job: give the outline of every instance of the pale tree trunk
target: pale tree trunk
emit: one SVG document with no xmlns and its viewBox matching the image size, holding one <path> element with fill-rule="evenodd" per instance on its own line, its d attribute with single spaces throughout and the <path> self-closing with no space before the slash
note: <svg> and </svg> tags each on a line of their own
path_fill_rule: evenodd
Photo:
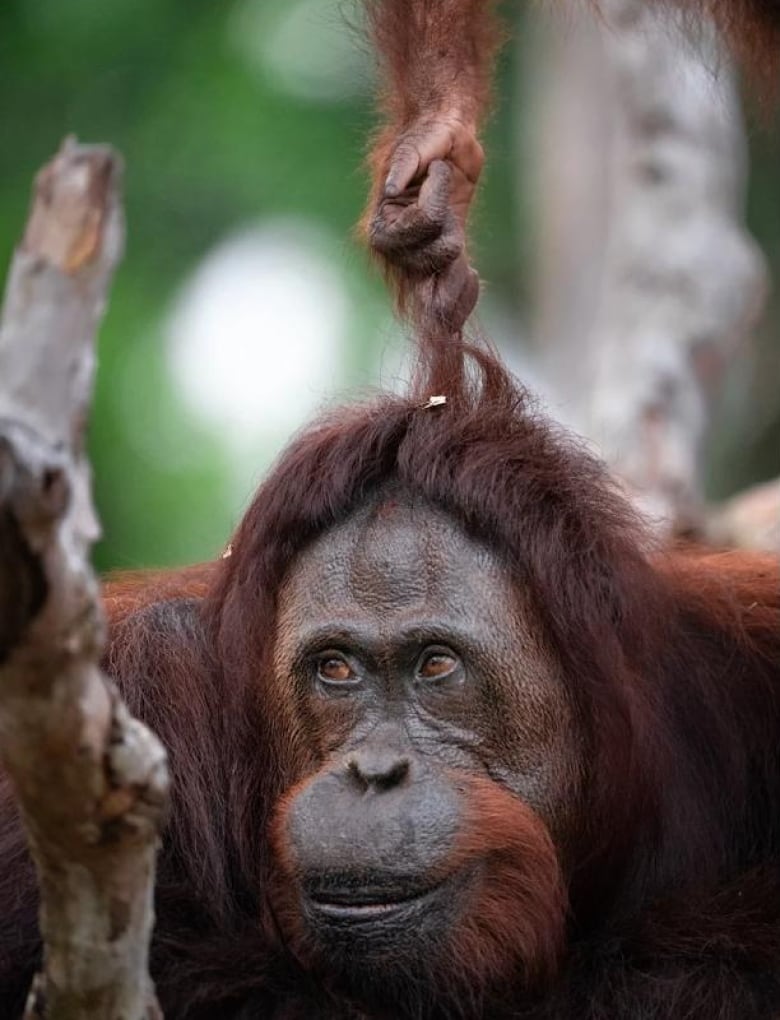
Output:
<svg viewBox="0 0 780 1020">
<path fill-rule="evenodd" d="M 29 998 L 26 1017 L 53 1020 L 146 1020 L 159 1015 L 147 967 L 156 851 L 168 787 L 165 752 L 155 737 L 128 714 L 115 689 L 98 668 L 106 629 L 88 553 L 99 531 L 92 505 L 85 436 L 95 365 L 94 341 L 123 237 L 117 158 L 106 148 L 79 146 L 69 141 L 39 176 L 29 223 L 11 266 L 0 328 L 0 752 L 16 792 L 39 879 L 44 965 Z"/>
<path fill-rule="evenodd" d="M 666 10 L 659 13 L 641 0 L 603 0 L 599 16 L 572 8 L 571 21 L 560 21 L 538 137 L 543 138 L 540 196 L 542 255 L 538 338 L 553 382 L 572 422 L 595 443 L 661 534 L 687 532 L 721 543 L 778 547 L 775 530 L 766 521 L 780 510 L 780 487 L 774 484 L 714 512 L 705 508 L 702 492 L 702 454 L 711 427 L 714 399 L 734 358 L 744 351 L 767 290 L 763 258 L 744 228 L 742 204 L 746 169 L 742 120 L 731 71 L 705 34 L 693 42 Z"/>
<path fill-rule="evenodd" d="M 594 328 L 603 276 L 611 194 L 606 162 L 613 143 L 616 113 L 614 92 L 595 19 L 577 0 L 563 18 L 561 7 L 539 11 L 530 21 L 528 37 L 520 39 L 519 64 L 525 71 L 520 84 L 521 96 L 529 96 L 528 128 L 520 132 L 520 166 L 528 168 L 528 192 L 532 211 L 534 267 L 533 348 L 556 416 L 582 432 L 586 427 L 590 396 L 595 382 Z"/>
</svg>

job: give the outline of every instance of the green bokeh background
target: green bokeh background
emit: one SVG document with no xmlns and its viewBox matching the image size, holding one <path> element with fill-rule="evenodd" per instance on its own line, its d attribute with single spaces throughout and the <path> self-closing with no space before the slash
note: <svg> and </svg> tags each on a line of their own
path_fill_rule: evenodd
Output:
<svg viewBox="0 0 780 1020">
<path fill-rule="evenodd" d="M 23 224 L 33 175 L 68 132 L 86 141 L 110 141 L 126 160 L 127 254 L 115 283 L 100 343 L 100 367 L 91 434 L 97 500 L 106 535 L 96 555 L 101 569 L 184 563 L 218 553 L 240 512 L 220 436 L 184 405 L 166 366 L 161 324 L 177 287 L 215 244 L 246 223 L 281 214 L 310 218 L 341 240 L 332 253 L 343 271 L 351 308 L 350 347 L 355 366 L 371 364 L 364 352 L 382 342 L 385 303 L 380 286 L 348 239 L 366 191 L 360 160 L 371 124 L 369 64 L 357 40 L 345 31 L 341 8 L 326 0 L 6 0 L 0 3 L 0 257 L 6 265 Z M 524 318 L 530 274 L 527 211 L 515 185 L 523 175 L 515 160 L 526 111 L 514 97 L 523 54 L 521 46 L 506 53 L 498 86 L 501 100 L 488 135 L 489 172 L 475 223 L 478 264 L 492 291 Z M 758 382 L 710 463 L 713 494 L 725 494 L 759 478 L 780 474 L 780 359 L 777 354 L 778 307 L 773 302 L 762 328 Z M 776 270 L 780 262 L 779 133 L 763 125 L 752 132 L 754 170 L 749 201 L 750 223 Z M 354 87 L 316 95 L 294 90 L 295 60 L 286 81 L 252 54 L 270 39 L 289 40 L 292 32 L 302 76 L 319 62 L 354 61 Z M 150 442 L 173 455 L 147 456 Z M 148 434 L 148 443 L 138 443 L 139 428 Z M 258 453 L 259 466 L 273 451 Z M 247 494 L 256 477 L 249 471 Z"/>
</svg>

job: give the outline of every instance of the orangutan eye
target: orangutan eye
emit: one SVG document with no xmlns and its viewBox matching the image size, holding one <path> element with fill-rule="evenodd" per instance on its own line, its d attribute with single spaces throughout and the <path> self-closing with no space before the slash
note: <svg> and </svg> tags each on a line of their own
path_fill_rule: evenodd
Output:
<svg viewBox="0 0 780 1020">
<path fill-rule="evenodd" d="M 450 653 L 441 649 L 435 649 L 424 652 L 419 662 L 416 673 L 418 678 L 426 680 L 435 680 L 444 679 L 455 673 L 459 664 L 458 659 Z"/>
<path fill-rule="evenodd" d="M 355 680 L 356 676 L 349 664 L 342 656 L 331 653 L 326 653 L 317 660 L 317 674 L 319 679 L 326 683 L 341 683 Z"/>
</svg>

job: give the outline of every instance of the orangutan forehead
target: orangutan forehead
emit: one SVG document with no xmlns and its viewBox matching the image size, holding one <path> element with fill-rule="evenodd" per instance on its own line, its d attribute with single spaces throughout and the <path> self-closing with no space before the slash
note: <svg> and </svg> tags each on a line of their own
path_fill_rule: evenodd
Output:
<svg viewBox="0 0 780 1020">
<path fill-rule="evenodd" d="M 513 592 L 504 568 L 486 547 L 468 537 L 463 530 L 448 514 L 429 506 L 389 495 L 360 510 L 343 524 L 320 537 L 294 564 L 284 588 L 287 594 L 308 603 L 311 607 L 336 609 L 355 602 L 367 610 L 391 612 L 402 608 L 469 616 L 487 600 L 513 599 Z"/>
</svg>

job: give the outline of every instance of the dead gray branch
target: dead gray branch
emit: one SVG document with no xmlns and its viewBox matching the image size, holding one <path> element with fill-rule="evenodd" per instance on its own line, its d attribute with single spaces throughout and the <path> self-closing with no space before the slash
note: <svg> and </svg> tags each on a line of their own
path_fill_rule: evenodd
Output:
<svg viewBox="0 0 780 1020">
<path fill-rule="evenodd" d="M 702 40 L 686 42 L 683 29 L 641 0 L 605 0 L 603 43 L 614 80 L 617 114 L 611 164 L 611 208 L 600 305 L 593 328 L 598 363 L 588 433 L 596 439 L 617 475 L 624 479 L 662 530 L 701 530 L 702 504 L 700 455 L 712 412 L 710 402 L 734 356 L 746 342 L 763 303 L 767 283 L 763 259 L 743 225 L 744 144 L 739 107 L 729 69 Z"/>
<path fill-rule="evenodd" d="M 68 139 L 53 161 L 39 173 L 27 229 L 11 265 L 0 328 L 0 750 L 17 795 L 39 878 L 44 967 L 31 992 L 25 1017 L 53 1020 L 147 1020 L 160 1016 L 148 972 L 155 860 L 168 789 L 167 759 L 159 740 L 129 714 L 99 667 L 106 627 L 88 554 L 100 530 L 92 505 L 85 437 L 95 369 L 95 337 L 123 242 L 119 159 L 109 148 L 80 146 Z"/>
</svg>

